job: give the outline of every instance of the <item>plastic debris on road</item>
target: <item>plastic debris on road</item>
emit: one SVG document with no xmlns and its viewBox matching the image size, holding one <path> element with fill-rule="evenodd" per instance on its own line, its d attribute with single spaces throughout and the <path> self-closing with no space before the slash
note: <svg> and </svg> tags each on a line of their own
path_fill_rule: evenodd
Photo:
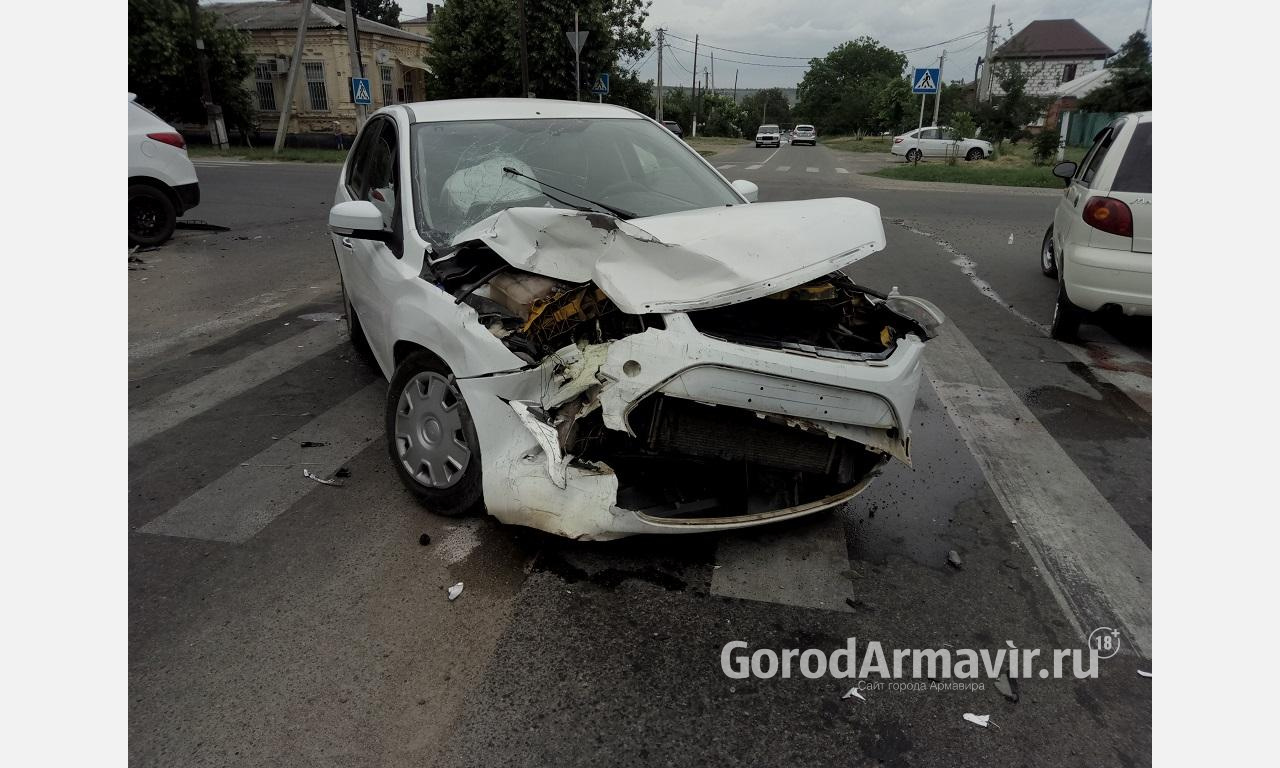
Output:
<svg viewBox="0 0 1280 768">
<path fill-rule="evenodd" d="M 947 564 L 957 569 L 962 568 L 962 561 L 959 555 L 955 550 L 950 550 L 947 555 Z"/>
<path fill-rule="evenodd" d="M 964 713 L 963 716 L 964 720 L 985 728 L 990 724 L 990 715 L 978 715 L 971 713 Z"/>
<path fill-rule="evenodd" d="M 464 586 L 463 582 L 459 582 L 448 588 L 448 599 L 452 601 L 456 600 L 461 594 L 463 592 Z"/>
<path fill-rule="evenodd" d="M 999 678 L 994 681 L 994 686 L 998 692 L 1008 700 L 1012 702 L 1017 703 L 1019 699 L 1019 695 L 1016 688 L 1016 680 L 1012 680 L 1007 674 L 1002 674 Z"/>
<path fill-rule="evenodd" d="M 1138 674 L 1143 677 L 1147 678 L 1151 678 L 1152 674 L 1150 671 L 1138 670 Z"/>
<path fill-rule="evenodd" d="M 855 698 L 863 701 L 867 701 L 860 691 L 860 686 L 856 686 L 852 688 L 840 698 L 844 699 Z"/>
<path fill-rule="evenodd" d="M 344 484 L 340 480 L 328 479 L 324 479 L 307 469 L 303 469 L 303 476 L 309 478 L 319 483 L 330 486 L 340 487 Z"/>
</svg>

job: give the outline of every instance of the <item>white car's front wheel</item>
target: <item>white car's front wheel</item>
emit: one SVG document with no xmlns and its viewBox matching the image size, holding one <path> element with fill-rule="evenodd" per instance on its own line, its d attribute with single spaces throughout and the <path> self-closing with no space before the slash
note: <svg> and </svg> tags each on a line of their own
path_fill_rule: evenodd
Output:
<svg viewBox="0 0 1280 768">
<path fill-rule="evenodd" d="M 983 159 L 985 155 L 982 149 L 977 147 L 974 147 L 969 150 L 966 155 L 966 160 L 973 161 Z"/>
<path fill-rule="evenodd" d="M 482 502 L 481 468 L 479 442 L 469 410 L 448 369 L 438 358 L 425 350 L 408 356 L 397 368 L 389 387 L 386 404 L 386 431 L 390 457 L 398 475 L 415 497 L 432 512 L 448 516 L 462 516 L 479 507 Z"/>
</svg>

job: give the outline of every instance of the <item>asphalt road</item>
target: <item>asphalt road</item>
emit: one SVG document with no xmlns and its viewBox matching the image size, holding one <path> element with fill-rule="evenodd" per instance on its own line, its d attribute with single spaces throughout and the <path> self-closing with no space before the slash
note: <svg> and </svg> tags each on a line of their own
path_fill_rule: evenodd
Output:
<svg viewBox="0 0 1280 768">
<path fill-rule="evenodd" d="M 1037 269 L 1038 245 L 1056 200 L 1051 192 L 896 183 L 858 174 L 887 160 L 811 147 L 747 148 L 714 155 L 726 176 L 758 182 L 762 201 L 851 195 L 881 206 L 889 247 L 849 269 L 865 285 L 929 297 L 947 313 L 952 327 L 931 345 L 913 433 L 913 467 L 894 466 L 854 502 L 831 514 L 739 535 L 635 538 L 607 544 L 573 543 L 483 519 L 450 520 L 423 513 L 399 486 L 381 445 L 381 376 L 353 355 L 342 334 L 336 267 L 324 226 L 337 168 L 300 165 L 201 165 L 203 204 L 192 214 L 231 231 L 181 230 L 174 241 L 130 264 L 130 755 L 134 765 L 948 765 L 1145 765 L 1151 762 L 1150 668 L 1150 323 L 1118 320 L 1086 328 L 1081 345 L 1063 345 L 1046 337 L 1054 287 Z M 865 700 L 841 698 L 852 684 L 828 677 L 733 681 L 720 672 L 721 648 L 737 639 L 757 648 L 839 648 L 849 636 L 895 648 L 1080 648 L 1088 631 L 1103 624 L 1123 629 L 1121 653 L 1099 662 L 1099 678 L 1017 680 L 1016 703 L 989 682 L 962 691 L 865 689 Z M 328 479 L 342 466 L 351 473 L 340 488 L 317 484 L 302 469 Z M 989 714 L 995 726 L 984 729 L 963 720 L 963 713 Z M 459 580 L 467 586 L 452 604 L 443 590 Z M 954 549 L 963 567 L 946 565 Z"/>
</svg>

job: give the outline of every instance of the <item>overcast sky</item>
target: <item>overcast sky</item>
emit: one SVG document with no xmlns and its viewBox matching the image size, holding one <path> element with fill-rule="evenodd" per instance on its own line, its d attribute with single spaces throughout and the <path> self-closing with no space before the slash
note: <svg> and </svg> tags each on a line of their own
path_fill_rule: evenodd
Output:
<svg viewBox="0 0 1280 768">
<path fill-rule="evenodd" d="M 653 0 L 648 25 L 651 32 L 660 26 L 689 41 L 698 33 L 706 44 L 747 52 L 804 57 L 800 60 L 772 59 L 715 51 L 715 86 L 731 89 L 736 68 L 740 87 L 793 87 L 803 77 L 804 67 L 773 67 L 739 63 L 804 65 L 809 57 L 821 57 L 838 44 L 867 34 L 897 51 L 927 46 L 986 28 L 991 4 L 985 0 L 753 0 Z M 1010 21 L 1015 32 L 1036 19 L 1074 18 L 1115 50 L 1132 32 L 1143 27 L 1149 0 L 1002 0 L 996 3 L 996 24 L 1007 39 Z M 983 39 L 981 35 L 908 54 L 909 66 L 934 66 L 941 51 L 947 50 L 943 80 L 973 79 L 976 61 L 983 51 Z M 674 60 L 664 59 L 664 82 L 690 84 L 693 45 L 670 37 Z M 399 0 L 403 18 L 425 15 L 427 0 Z M 656 77 L 656 54 L 639 69 L 642 80 Z M 710 65 L 708 50 L 699 49 L 698 70 Z"/>
</svg>

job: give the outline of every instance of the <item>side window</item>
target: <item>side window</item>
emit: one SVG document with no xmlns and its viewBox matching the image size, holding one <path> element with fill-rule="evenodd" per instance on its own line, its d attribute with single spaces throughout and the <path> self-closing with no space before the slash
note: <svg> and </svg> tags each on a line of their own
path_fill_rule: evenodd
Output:
<svg viewBox="0 0 1280 768">
<path fill-rule="evenodd" d="M 394 126 L 384 119 L 382 128 L 372 142 L 367 159 L 367 172 L 358 191 L 358 199 L 368 200 L 376 205 L 383 214 L 383 228 L 390 231 L 396 229 L 396 204 L 398 188 L 398 151 Z"/>
<path fill-rule="evenodd" d="M 935 128 L 930 128 L 928 129 L 924 129 L 919 133 L 919 138 L 924 140 L 937 139 L 939 138 L 939 130 Z"/>
<path fill-rule="evenodd" d="M 1113 123 L 1101 132 L 1089 154 L 1081 164 L 1082 171 L 1078 176 L 1079 181 L 1085 185 L 1092 187 L 1102 163 L 1109 151 L 1118 133 L 1122 123 Z"/>
<path fill-rule="evenodd" d="M 368 173 L 368 160 L 371 149 L 384 121 L 378 120 L 366 126 L 351 151 L 351 161 L 348 166 L 346 182 L 347 191 L 353 199 L 363 199 L 362 189 Z"/>
</svg>

